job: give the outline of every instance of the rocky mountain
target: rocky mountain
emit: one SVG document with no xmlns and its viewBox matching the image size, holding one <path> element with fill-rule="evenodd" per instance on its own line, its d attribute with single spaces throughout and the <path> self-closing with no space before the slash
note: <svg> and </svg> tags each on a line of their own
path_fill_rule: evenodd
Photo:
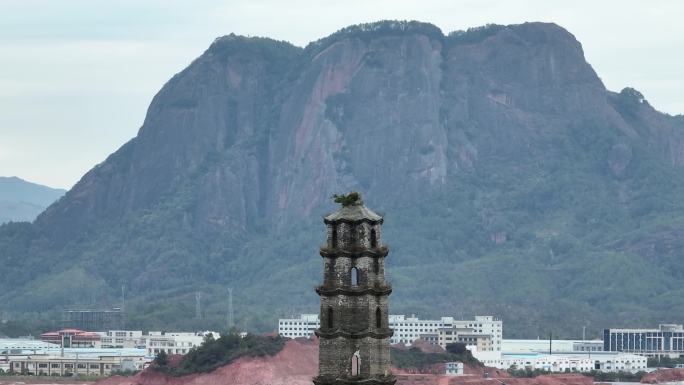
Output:
<svg viewBox="0 0 684 385">
<path fill-rule="evenodd" d="M 16 177 L 0 177 L 0 224 L 12 221 L 32 221 L 47 207 L 53 203 L 63 195 L 67 191 L 60 189 L 55 189 L 37 184 L 31 183 Z"/>
<path fill-rule="evenodd" d="M 504 318 L 508 335 L 570 334 L 584 326 L 596 334 L 601 327 L 674 321 L 684 316 L 681 257 L 684 249 L 684 117 L 659 113 L 640 92 L 628 87 L 618 93 L 607 90 L 584 57 L 579 41 L 555 24 L 494 25 L 446 34 L 430 23 L 387 21 L 345 28 L 302 49 L 285 42 L 231 35 L 216 39 L 205 53 L 171 79 L 154 98 L 138 135 L 88 173 L 59 201 L 48 208 L 33 224 L 11 224 L 0 228 L 0 255 L 5 269 L 0 271 L 0 301 L 17 320 L 30 311 L 48 315 L 65 306 L 103 306 L 116 302 L 122 286 L 127 288 L 128 323 L 137 327 L 220 327 L 226 323 L 227 288 L 233 288 L 237 325 L 258 330 L 272 330 L 279 315 L 316 311 L 318 300 L 312 288 L 320 279 L 321 263 L 316 254 L 323 237 L 322 215 L 335 209 L 329 198 L 334 193 L 361 190 L 369 207 L 386 215 L 384 239 L 390 246 L 389 273 L 394 285 L 392 313 L 416 313 L 422 316 L 496 314 Z M 195 319 L 195 291 L 203 292 L 203 315 Z"/>
</svg>

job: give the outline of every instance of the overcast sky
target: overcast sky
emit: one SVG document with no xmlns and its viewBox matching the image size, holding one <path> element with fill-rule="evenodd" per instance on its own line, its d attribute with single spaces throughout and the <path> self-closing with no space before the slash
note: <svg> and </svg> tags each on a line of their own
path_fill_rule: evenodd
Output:
<svg viewBox="0 0 684 385">
<path fill-rule="evenodd" d="M 445 33 L 491 23 L 508 24 L 535 21 L 555 22 L 572 32 L 582 44 L 587 58 L 609 89 L 618 91 L 628 85 L 640 90 L 656 109 L 673 114 L 684 113 L 684 1 L 674 0 L 629 1 L 478 0 L 442 1 L 359 0 L 311 1 L 242 0 L 226 1 L 194 0 L 181 1 L 167 0 L 0 0 L 0 176 L 16 176 L 55 187 L 70 188 L 88 170 L 136 135 L 152 97 L 171 76 L 181 70 L 204 51 L 216 37 L 232 33 L 286 40 L 301 46 L 351 24 L 387 19 L 413 19 L 433 23 Z"/>
</svg>

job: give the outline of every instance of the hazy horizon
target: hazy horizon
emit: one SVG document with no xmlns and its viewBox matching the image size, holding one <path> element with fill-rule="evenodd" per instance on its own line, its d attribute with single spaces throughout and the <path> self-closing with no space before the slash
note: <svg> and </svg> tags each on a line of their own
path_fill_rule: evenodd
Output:
<svg viewBox="0 0 684 385">
<path fill-rule="evenodd" d="M 303 46 L 349 25 L 385 19 L 410 19 L 436 24 L 444 33 L 489 24 L 516 24 L 528 21 L 553 22 L 568 30 L 582 43 L 586 57 L 609 90 L 618 91 L 627 86 L 637 88 L 656 109 L 672 114 L 684 114 L 684 95 L 680 91 L 684 83 L 681 43 L 684 33 L 684 26 L 678 19 L 684 4 L 674 1 L 647 2 L 627 1 L 552 3 L 539 0 L 502 2 L 488 1 L 387 1 L 313 2 L 242 1 L 222 2 L 205 0 L 191 2 L 153 0 L 142 3 L 129 0 L 114 2 L 78 0 L 56 3 L 45 0 L 29 1 L 5 1 L 0 20 L 0 46 L 7 55 L 0 65 L 0 176 L 14 176 L 51 187 L 70 188 L 86 172 L 136 135 L 151 99 L 164 83 L 202 53 L 216 37 L 232 33 L 254 36 L 265 36 Z"/>
</svg>

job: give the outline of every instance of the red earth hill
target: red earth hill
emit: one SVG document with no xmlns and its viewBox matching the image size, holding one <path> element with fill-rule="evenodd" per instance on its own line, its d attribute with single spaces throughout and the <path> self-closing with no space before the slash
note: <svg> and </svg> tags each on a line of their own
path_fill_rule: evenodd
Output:
<svg viewBox="0 0 684 385">
<path fill-rule="evenodd" d="M 679 382 L 684 381 L 684 369 L 661 369 L 647 374 L 642 378 L 641 382 L 647 384 L 654 384 L 672 382 Z"/>
<path fill-rule="evenodd" d="M 132 377 L 115 376 L 98 382 L 97 385 L 267 385 L 312 385 L 311 379 L 317 373 L 318 351 L 318 344 L 316 340 L 289 340 L 281 352 L 274 356 L 260 357 L 243 357 L 212 372 L 179 377 L 174 377 L 148 369 Z M 535 378 L 510 378 L 506 372 L 490 368 L 491 378 L 483 378 L 483 369 L 476 367 L 465 367 L 466 376 L 453 377 L 433 374 L 408 374 L 403 370 L 393 369 L 398 379 L 397 385 L 565 385 L 592 385 L 592 379 L 581 375 L 559 375 L 539 376 Z"/>
</svg>

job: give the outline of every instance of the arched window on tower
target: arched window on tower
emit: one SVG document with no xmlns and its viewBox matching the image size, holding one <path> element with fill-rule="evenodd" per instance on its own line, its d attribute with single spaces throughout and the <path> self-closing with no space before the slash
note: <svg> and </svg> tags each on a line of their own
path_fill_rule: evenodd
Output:
<svg viewBox="0 0 684 385">
<path fill-rule="evenodd" d="M 351 278 L 351 285 L 353 286 L 357 286 L 358 284 L 359 277 L 358 274 L 358 270 L 356 267 L 352 267 L 350 272 Z"/>
<path fill-rule="evenodd" d="M 370 247 L 372 248 L 376 248 L 377 246 L 377 238 L 376 231 L 375 229 L 371 229 L 370 236 Z"/>
<path fill-rule="evenodd" d="M 331 245 L 332 248 L 336 248 L 337 246 L 337 225 L 335 224 L 332 225 Z"/>
<path fill-rule="evenodd" d="M 376 326 L 379 330 L 382 326 L 382 313 L 380 308 L 378 307 L 377 306 L 375 315 L 376 317 Z"/>
<path fill-rule="evenodd" d="M 333 329 L 334 325 L 333 320 L 333 311 L 332 307 L 329 306 L 327 312 L 327 324 L 329 329 Z"/>
<path fill-rule="evenodd" d="M 380 267 L 379 260 L 380 259 L 376 258 L 374 260 L 374 272 L 376 275 L 379 274 Z"/>
<path fill-rule="evenodd" d="M 351 374 L 352 376 L 356 376 L 360 375 L 360 366 L 361 364 L 360 355 L 359 351 L 357 351 L 352 355 L 351 360 Z"/>
</svg>

